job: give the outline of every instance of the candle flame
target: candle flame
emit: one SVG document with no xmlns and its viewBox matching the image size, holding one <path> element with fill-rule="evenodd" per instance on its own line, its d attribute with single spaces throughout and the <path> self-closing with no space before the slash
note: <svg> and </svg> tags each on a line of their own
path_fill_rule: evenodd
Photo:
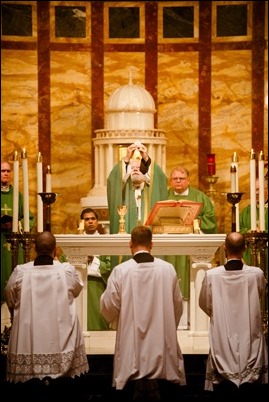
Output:
<svg viewBox="0 0 269 402">
<path fill-rule="evenodd" d="M 50 165 L 48 165 L 46 171 L 47 174 L 51 174 L 51 169 Z"/>
<path fill-rule="evenodd" d="M 16 161 L 18 160 L 18 153 L 16 150 L 14 153 L 13 160 Z"/>
<path fill-rule="evenodd" d="M 232 162 L 238 162 L 238 159 L 237 152 L 234 152 L 232 158 Z"/>
<path fill-rule="evenodd" d="M 255 153 L 254 149 L 251 149 L 250 159 L 252 160 L 255 159 Z"/>
<path fill-rule="evenodd" d="M 260 159 L 261 161 L 264 160 L 264 155 L 263 151 L 260 151 L 259 157 L 259 161 Z"/>
<path fill-rule="evenodd" d="M 28 158 L 27 157 L 27 153 L 25 148 L 23 148 L 21 153 L 21 157 L 24 159 Z"/>
<path fill-rule="evenodd" d="M 38 152 L 37 161 L 38 162 L 42 162 L 42 157 L 41 152 Z"/>
</svg>

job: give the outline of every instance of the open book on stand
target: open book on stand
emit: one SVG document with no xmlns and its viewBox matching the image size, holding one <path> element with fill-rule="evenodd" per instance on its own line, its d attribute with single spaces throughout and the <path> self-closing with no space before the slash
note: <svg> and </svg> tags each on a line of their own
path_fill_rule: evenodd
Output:
<svg viewBox="0 0 269 402">
<path fill-rule="evenodd" d="M 166 200 L 157 202 L 151 211 L 146 221 L 145 225 L 152 226 L 152 231 L 154 234 L 171 233 L 193 233 L 193 225 L 194 221 L 200 213 L 203 203 L 186 200 Z"/>
</svg>

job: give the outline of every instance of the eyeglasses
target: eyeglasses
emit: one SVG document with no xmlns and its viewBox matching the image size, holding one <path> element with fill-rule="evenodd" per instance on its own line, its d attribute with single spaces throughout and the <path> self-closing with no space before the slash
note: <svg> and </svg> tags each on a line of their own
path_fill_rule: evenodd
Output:
<svg viewBox="0 0 269 402">
<path fill-rule="evenodd" d="M 183 181 L 187 179 L 187 177 L 172 177 L 171 179 L 174 181 Z"/>
</svg>

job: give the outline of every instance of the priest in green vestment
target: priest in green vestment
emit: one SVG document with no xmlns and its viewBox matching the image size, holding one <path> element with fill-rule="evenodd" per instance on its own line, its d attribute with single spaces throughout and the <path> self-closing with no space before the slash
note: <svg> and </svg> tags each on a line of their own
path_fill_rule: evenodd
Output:
<svg viewBox="0 0 269 402">
<path fill-rule="evenodd" d="M 110 226 L 110 234 L 117 234 L 119 231 L 119 222 L 118 205 L 127 205 L 127 212 L 125 216 L 125 227 L 126 233 L 131 233 L 132 229 L 139 224 L 143 225 L 146 221 L 149 214 L 156 202 L 167 199 L 167 178 L 160 166 L 149 157 L 146 146 L 137 141 L 127 148 L 127 155 L 114 166 L 107 179 L 107 195 Z M 118 262 L 112 255 L 113 266 Z"/>
<path fill-rule="evenodd" d="M 202 233 L 209 234 L 217 233 L 217 225 L 214 207 L 211 201 L 207 195 L 201 191 L 195 188 L 190 186 L 190 176 L 189 171 L 184 167 L 178 166 L 173 168 L 170 174 L 169 180 L 168 199 L 171 200 L 189 200 L 203 203 L 203 205 L 199 215 L 197 218 L 200 223 L 200 229 Z M 190 256 L 181 255 L 177 256 L 166 256 L 166 260 L 174 265 L 180 282 L 180 286 L 184 300 L 189 300 L 190 294 Z"/>
<path fill-rule="evenodd" d="M 12 174 L 11 169 L 11 164 L 5 161 L 1 161 L 1 303 L 5 302 L 3 292 L 7 282 L 12 272 L 12 263 L 11 244 L 7 242 L 6 235 L 12 233 L 13 200 L 13 187 L 11 183 L 11 178 Z M 19 224 L 23 232 L 23 196 L 19 191 L 19 199 L 18 214 Z M 20 243 L 19 247 L 18 258 L 18 265 L 24 262 L 22 247 Z M 30 230 L 32 229 L 35 223 L 35 219 L 30 210 L 29 213 L 29 222 Z"/>
</svg>

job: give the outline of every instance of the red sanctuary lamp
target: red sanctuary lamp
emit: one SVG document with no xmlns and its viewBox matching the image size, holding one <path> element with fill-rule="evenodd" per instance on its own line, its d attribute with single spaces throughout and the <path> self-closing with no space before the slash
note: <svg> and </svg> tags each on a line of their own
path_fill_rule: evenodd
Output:
<svg viewBox="0 0 269 402">
<path fill-rule="evenodd" d="M 219 178 L 215 175 L 216 173 L 216 163 L 215 154 L 211 153 L 208 153 L 207 156 L 207 164 L 208 174 L 205 178 L 205 181 L 209 184 L 209 188 L 207 192 L 206 193 L 213 203 L 214 205 L 214 201 L 216 197 L 216 190 L 214 189 L 214 185 L 215 185 L 218 179 Z"/>
<path fill-rule="evenodd" d="M 216 167 L 215 158 L 215 154 L 210 153 L 208 154 L 207 155 L 207 159 L 208 175 L 210 176 L 214 176 L 216 173 Z"/>
</svg>

